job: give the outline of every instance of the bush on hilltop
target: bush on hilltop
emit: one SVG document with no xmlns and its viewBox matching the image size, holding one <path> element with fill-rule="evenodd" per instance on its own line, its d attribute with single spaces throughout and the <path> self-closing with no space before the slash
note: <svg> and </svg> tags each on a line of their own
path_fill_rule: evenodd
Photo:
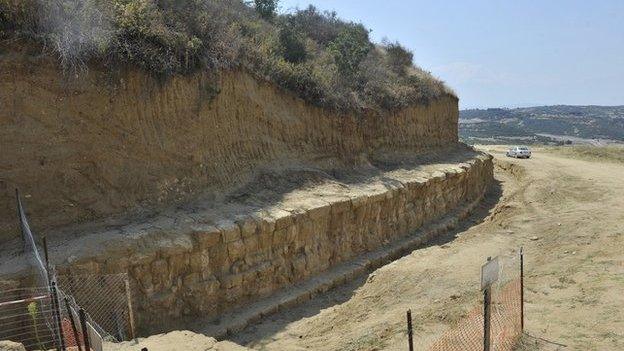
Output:
<svg viewBox="0 0 624 351">
<path fill-rule="evenodd" d="M 369 31 L 361 24 L 342 20 L 333 12 L 322 12 L 311 6 L 284 14 L 276 14 L 277 0 L 256 0 L 247 2 L 236 0 L 0 0 L 0 40 L 27 39 L 41 43 L 45 49 L 57 56 L 63 68 L 69 71 L 80 71 L 93 62 L 112 68 L 117 65 L 130 64 L 162 77 L 191 73 L 198 70 L 243 69 L 261 79 L 266 79 L 316 105 L 342 111 L 359 111 L 363 109 L 399 109 L 418 103 L 425 103 L 440 96 L 453 93 L 430 74 L 412 64 L 413 54 L 398 43 L 373 44 L 369 37 Z"/>
</svg>

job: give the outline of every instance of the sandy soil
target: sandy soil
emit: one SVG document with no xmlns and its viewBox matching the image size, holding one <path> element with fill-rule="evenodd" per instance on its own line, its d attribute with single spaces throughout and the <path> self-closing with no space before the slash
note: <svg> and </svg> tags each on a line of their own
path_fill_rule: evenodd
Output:
<svg viewBox="0 0 624 351">
<path fill-rule="evenodd" d="M 233 341 L 251 348 L 266 350 L 343 350 L 406 349 L 404 313 L 412 308 L 415 327 L 416 348 L 423 351 L 479 301 L 479 270 L 486 257 L 507 253 L 523 245 L 526 253 L 527 336 L 523 340 L 522 350 L 624 350 L 624 164 L 578 160 L 551 153 L 537 152 L 531 160 L 505 159 L 503 147 L 484 147 L 497 157 L 496 183 L 480 209 L 463 227 L 436 242 L 345 286 L 330 292 L 290 311 L 272 316 L 243 331 Z"/>
<path fill-rule="evenodd" d="M 173 350 L 196 351 L 243 351 L 247 349 L 228 341 L 217 342 L 215 339 L 199 334 L 193 333 L 189 331 L 175 331 L 170 333 L 155 335 L 146 338 L 142 338 L 132 341 L 120 343 L 107 343 L 104 348 L 109 351 L 137 351 L 145 348 L 150 351 L 169 351 Z"/>
</svg>

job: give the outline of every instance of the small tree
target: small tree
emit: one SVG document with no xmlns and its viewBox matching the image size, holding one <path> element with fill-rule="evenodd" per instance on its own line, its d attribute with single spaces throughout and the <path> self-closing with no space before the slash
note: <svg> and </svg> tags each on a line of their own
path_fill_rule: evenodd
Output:
<svg viewBox="0 0 624 351">
<path fill-rule="evenodd" d="M 341 74 L 346 77 L 351 77 L 357 70 L 360 64 L 371 50 L 372 46 L 368 36 L 369 32 L 361 25 L 350 25 L 343 29 L 335 40 L 331 42 L 328 48 L 332 55 Z"/>
<path fill-rule="evenodd" d="M 275 16 L 278 5 L 279 0 L 254 0 L 255 9 L 259 13 L 261 17 L 267 20 L 271 20 Z"/>
<path fill-rule="evenodd" d="M 293 63 L 299 63 L 305 61 L 307 58 L 307 53 L 305 43 L 305 38 L 299 33 L 289 25 L 285 25 L 287 26 L 282 27 L 279 34 L 279 40 L 283 58 L 287 61 Z"/>
</svg>

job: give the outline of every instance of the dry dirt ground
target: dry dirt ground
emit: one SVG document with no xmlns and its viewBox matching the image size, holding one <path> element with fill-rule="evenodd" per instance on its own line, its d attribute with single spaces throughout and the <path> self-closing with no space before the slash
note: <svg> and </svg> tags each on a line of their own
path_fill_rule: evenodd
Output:
<svg viewBox="0 0 624 351">
<path fill-rule="evenodd" d="M 496 182 L 480 209 L 460 228 L 434 243 L 414 251 L 409 255 L 377 270 L 369 275 L 314 299 L 304 305 L 262 320 L 233 338 L 236 343 L 258 350 L 403 350 L 407 347 L 404 318 L 407 308 L 412 310 L 415 328 L 416 349 L 425 350 L 444 332 L 480 301 L 479 284 L 480 267 L 487 257 L 507 253 L 523 245 L 526 253 L 526 335 L 523 339 L 521 350 L 624 350 L 624 163 L 576 159 L 553 152 L 536 151 L 530 161 L 504 158 L 504 147 L 489 146 L 482 148 L 496 156 Z"/>
</svg>

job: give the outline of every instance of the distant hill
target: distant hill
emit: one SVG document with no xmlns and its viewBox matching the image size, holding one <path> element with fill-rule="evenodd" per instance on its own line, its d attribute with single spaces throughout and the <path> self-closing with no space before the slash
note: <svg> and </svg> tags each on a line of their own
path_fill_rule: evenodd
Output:
<svg viewBox="0 0 624 351">
<path fill-rule="evenodd" d="M 602 144 L 614 142 L 624 142 L 624 106 L 582 106 L 556 105 L 508 109 L 504 108 L 476 109 L 460 110 L 459 134 L 462 140 L 469 143 L 571 143 L 585 143 Z"/>
</svg>

